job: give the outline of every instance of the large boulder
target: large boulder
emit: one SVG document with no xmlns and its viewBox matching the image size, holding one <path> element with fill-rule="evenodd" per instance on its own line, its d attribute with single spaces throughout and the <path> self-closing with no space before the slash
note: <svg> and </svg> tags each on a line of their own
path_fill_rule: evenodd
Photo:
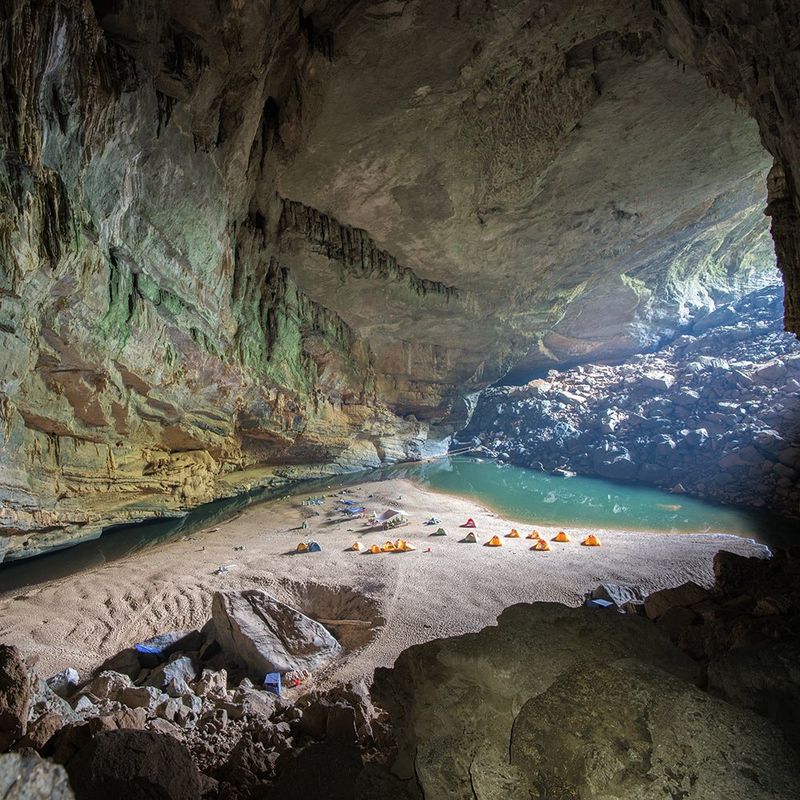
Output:
<svg viewBox="0 0 800 800">
<path fill-rule="evenodd" d="M 612 798 L 616 800 L 652 800 L 676 796 L 688 800 L 787 800 L 800 796 L 800 774 L 794 753 L 780 732 L 770 723 L 751 712 L 714 698 L 652 664 L 635 661 L 569 670 L 546 690 L 526 703 L 516 719 L 511 737 L 510 760 L 529 792 L 519 797 Z"/>
<path fill-rule="evenodd" d="M 402 779 L 417 777 L 426 797 L 473 798 L 473 764 L 476 760 L 493 765 L 508 764 L 508 747 L 515 718 L 527 701 L 547 690 L 563 673 L 613 664 L 621 659 L 638 658 L 659 666 L 689 683 L 697 678 L 698 667 L 667 640 L 644 618 L 585 608 L 568 608 L 558 604 L 513 605 L 501 614 L 496 627 L 487 627 L 478 633 L 434 641 L 404 650 L 391 670 L 376 669 L 373 693 L 377 703 L 390 712 L 399 752 L 392 771 Z M 498 797 L 506 795 L 485 793 L 479 797 Z"/>
<path fill-rule="evenodd" d="M 33 693 L 33 678 L 20 652 L 16 647 L 0 644 L 0 753 L 7 750 L 26 733 L 30 703 Z"/>
<path fill-rule="evenodd" d="M 198 800 L 208 791 L 207 780 L 198 770 L 184 745 L 170 736 L 143 730 L 117 730 L 98 734 L 88 744 L 77 751 L 67 763 L 66 767 L 78 800 L 107 800 L 111 798 L 145 798 L 149 800 Z"/>
<path fill-rule="evenodd" d="M 227 657 L 244 667 L 254 680 L 261 681 L 268 672 L 285 672 L 304 669 L 312 672 L 326 664 L 340 653 L 341 646 L 325 627 L 263 591 L 257 590 L 216 592 L 213 599 L 212 613 L 217 639 Z"/>
<path fill-rule="evenodd" d="M 74 800 L 74 795 L 70 787 L 68 776 L 63 767 L 42 759 L 35 755 L 25 755 L 18 753 L 0 754 L 0 800 Z"/>
</svg>

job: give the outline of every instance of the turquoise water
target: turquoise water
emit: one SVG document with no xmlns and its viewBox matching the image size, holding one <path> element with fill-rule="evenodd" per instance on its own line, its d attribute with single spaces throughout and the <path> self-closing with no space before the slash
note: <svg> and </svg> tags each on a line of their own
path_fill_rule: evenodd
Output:
<svg viewBox="0 0 800 800">
<path fill-rule="evenodd" d="M 501 466 L 493 462 L 468 459 L 450 459 L 407 468 L 406 473 L 424 486 L 434 490 L 468 497 L 506 516 L 533 524 L 625 529 L 629 530 L 677 533 L 715 532 L 733 534 L 775 545 L 793 534 L 797 542 L 797 524 L 784 519 L 711 503 L 681 495 L 675 495 L 657 489 L 584 477 L 565 478 L 514 466 Z"/>
<path fill-rule="evenodd" d="M 798 542 L 798 522 L 718 505 L 649 488 L 584 477 L 564 478 L 513 466 L 501 466 L 489 461 L 446 458 L 420 464 L 406 464 L 329 479 L 298 483 L 292 490 L 260 491 L 200 506 L 184 516 L 110 528 L 99 538 L 64 550 L 0 566 L 0 592 L 59 578 L 110 562 L 230 519 L 247 506 L 291 494 L 327 492 L 367 480 L 409 478 L 432 490 L 463 496 L 506 516 L 529 523 L 676 533 L 720 532 L 752 538 L 774 547 Z"/>
</svg>

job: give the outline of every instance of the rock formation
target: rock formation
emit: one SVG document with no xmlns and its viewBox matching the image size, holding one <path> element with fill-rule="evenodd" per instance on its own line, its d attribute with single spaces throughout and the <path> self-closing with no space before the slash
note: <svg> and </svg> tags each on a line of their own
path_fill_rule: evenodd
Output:
<svg viewBox="0 0 800 800">
<path fill-rule="evenodd" d="M 769 213 L 787 288 L 787 323 L 797 329 L 797 77 L 791 39 L 798 13 L 778 0 L 729 5 L 715 0 L 577 3 L 387 0 L 381 3 L 328 0 L 257 2 L 158 0 L 144 7 L 133 0 L 9 0 L 2 8 L 0 143 L 0 415 L 2 422 L 0 540 L 11 559 L 92 537 L 109 523 L 174 512 L 259 484 L 418 456 L 465 420 L 464 396 L 521 363 L 529 368 L 642 350 L 696 312 L 758 285 L 774 259 L 762 207 L 771 154 Z"/>
<path fill-rule="evenodd" d="M 781 331 L 781 291 L 771 286 L 697 319 L 680 337 L 655 353 L 631 358 L 621 365 L 587 364 L 562 372 L 553 371 L 523 386 L 484 390 L 467 428 L 457 435 L 466 442 L 484 445 L 516 464 L 554 470 L 566 470 L 618 480 L 637 481 L 680 490 L 730 503 L 765 508 L 780 514 L 800 515 L 800 345 L 794 337 Z"/>
</svg>

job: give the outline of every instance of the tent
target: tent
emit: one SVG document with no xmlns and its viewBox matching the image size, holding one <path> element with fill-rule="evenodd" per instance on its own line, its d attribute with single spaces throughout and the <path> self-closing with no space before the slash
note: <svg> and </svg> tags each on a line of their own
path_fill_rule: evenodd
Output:
<svg viewBox="0 0 800 800">
<path fill-rule="evenodd" d="M 372 554 L 378 554 L 382 552 L 380 546 L 376 544 L 374 544 L 369 548 L 368 552 Z"/>
<path fill-rule="evenodd" d="M 359 552 L 363 550 L 363 545 L 361 542 L 355 541 L 357 542 L 354 542 L 350 549 L 352 551 Z"/>
<path fill-rule="evenodd" d="M 516 528 L 512 528 L 510 532 L 506 535 L 506 538 L 520 538 L 520 535 Z"/>
<path fill-rule="evenodd" d="M 477 528 L 476 524 L 472 518 L 468 518 L 467 521 L 460 527 L 467 528 Z"/>
<path fill-rule="evenodd" d="M 440 520 L 434 516 L 427 520 L 424 524 L 427 525 L 438 525 L 440 522 Z"/>
<path fill-rule="evenodd" d="M 595 547 L 601 546 L 601 542 L 598 537 L 594 534 L 590 534 L 580 543 L 584 546 Z"/>
<path fill-rule="evenodd" d="M 544 539 L 539 539 L 534 546 L 531 547 L 532 550 L 537 551 L 550 551 L 550 546 L 548 542 Z"/>
<path fill-rule="evenodd" d="M 430 535 L 433 536 L 446 536 L 447 534 L 445 530 L 441 527 L 439 527 L 435 532 Z"/>
<path fill-rule="evenodd" d="M 490 540 L 485 543 L 485 546 L 492 547 L 501 547 L 502 543 L 501 538 L 495 535 Z"/>
<path fill-rule="evenodd" d="M 395 543 L 395 548 L 397 552 L 408 552 L 417 549 L 406 540 L 402 539 L 398 539 Z"/>
<path fill-rule="evenodd" d="M 299 553 L 306 552 L 309 550 L 308 544 L 304 542 L 300 542 L 297 546 L 295 551 Z"/>
<path fill-rule="evenodd" d="M 308 552 L 321 552 L 322 549 L 319 543 L 311 539 L 308 543 Z"/>
<path fill-rule="evenodd" d="M 382 552 L 395 552 L 397 549 L 395 545 L 392 541 L 386 541 L 381 549 L 382 549 Z"/>
<path fill-rule="evenodd" d="M 460 541 L 463 543 L 477 543 L 477 539 L 474 532 L 470 532 Z"/>
<path fill-rule="evenodd" d="M 568 536 L 564 531 L 560 531 L 556 536 L 552 538 L 552 541 L 561 543 L 565 543 L 570 542 L 570 538 Z"/>
<path fill-rule="evenodd" d="M 532 530 L 530 534 L 528 534 L 526 538 L 528 539 L 537 540 L 541 538 L 539 532 L 536 530 Z"/>
<path fill-rule="evenodd" d="M 408 517 L 404 512 L 393 509 L 388 509 L 381 514 L 375 517 L 375 522 L 382 525 L 384 529 L 388 528 L 397 527 L 408 523 Z"/>
</svg>

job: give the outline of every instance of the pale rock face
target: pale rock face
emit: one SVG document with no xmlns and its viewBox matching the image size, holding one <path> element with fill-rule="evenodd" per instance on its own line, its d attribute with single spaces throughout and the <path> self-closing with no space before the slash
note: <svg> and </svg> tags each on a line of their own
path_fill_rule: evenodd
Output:
<svg viewBox="0 0 800 800">
<path fill-rule="evenodd" d="M 259 485 L 366 467 L 429 453 L 466 418 L 468 395 L 516 366 L 527 368 L 630 353 L 657 341 L 694 313 L 764 281 L 774 262 L 763 210 L 769 151 L 781 161 L 771 174 L 769 209 L 793 308 L 798 157 L 790 116 L 776 118 L 775 108 L 796 108 L 787 67 L 763 59 L 789 48 L 777 35 L 788 14 L 774 2 L 749 2 L 741 19 L 708 0 L 709 16 L 690 19 L 683 3 L 539 2 L 350 3 L 343 0 L 261 3 L 159 0 L 143 8 L 132 0 L 110 3 L 13 1 L 6 8 L 2 82 L 0 203 L 0 552 L 15 559 L 90 538 L 110 523 L 173 513 Z M 759 71 L 725 74 L 715 52 L 724 45 L 731 54 L 754 52 Z M 703 75 L 751 110 L 755 123 L 705 84 Z M 769 22 L 760 40 L 747 31 L 748 14 Z M 698 69 L 682 70 L 664 48 Z"/>
</svg>

